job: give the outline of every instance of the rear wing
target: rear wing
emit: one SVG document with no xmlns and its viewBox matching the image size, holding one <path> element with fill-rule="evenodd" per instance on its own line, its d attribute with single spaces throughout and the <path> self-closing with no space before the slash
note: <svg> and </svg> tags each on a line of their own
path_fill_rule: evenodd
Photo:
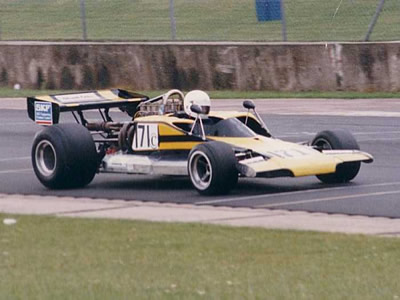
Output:
<svg viewBox="0 0 400 300">
<path fill-rule="evenodd" d="M 117 107 L 122 111 L 126 112 L 131 116 L 133 116 L 137 110 L 138 105 L 144 101 L 149 100 L 149 97 L 141 94 L 130 91 L 118 89 L 92 91 L 64 94 L 29 97 L 27 99 L 27 108 L 29 117 L 38 124 L 43 125 L 48 125 L 57 124 L 59 121 L 59 116 L 61 112 L 77 112 L 80 114 L 85 110 L 104 109 L 108 115 L 108 109 Z"/>
</svg>

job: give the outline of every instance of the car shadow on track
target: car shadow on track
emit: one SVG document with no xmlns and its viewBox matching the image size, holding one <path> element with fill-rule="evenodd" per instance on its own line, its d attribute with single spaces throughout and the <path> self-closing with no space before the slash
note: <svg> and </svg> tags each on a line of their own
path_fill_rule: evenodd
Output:
<svg viewBox="0 0 400 300">
<path fill-rule="evenodd" d="M 185 191 L 196 193 L 190 181 L 187 177 L 173 176 L 129 176 L 131 177 L 116 178 L 105 180 L 100 180 L 91 184 L 86 188 L 93 189 L 106 189 L 126 191 L 126 190 L 135 191 L 144 191 L 152 193 L 157 192 L 163 192 L 174 191 L 178 193 Z M 229 195 L 234 196 L 265 194 L 270 194 L 295 191 L 306 189 L 316 189 L 328 186 L 315 181 L 304 183 L 295 183 L 295 181 L 274 180 L 256 179 L 249 179 L 239 179 L 237 186 L 233 189 Z"/>
<path fill-rule="evenodd" d="M 287 193 L 306 190 L 316 190 L 331 187 L 343 186 L 343 184 L 339 185 L 340 184 L 324 184 L 318 181 L 309 178 L 301 180 L 297 179 L 275 179 L 271 180 L 261 179 L 246 179 L 240 179 L 238 186 L 232 192 L 241 196 L 248 196 L 266 194 L 274 194 Z"/>
<path fill-rule="evenodd" d="M 317 191 L 326 188 L 331 188 L 339 186 L 349 186 L 353 184 L 331 185 L 323 184 L 313 178 L 302 178 L 298 179 L 286 178 L 275 179 L 251 178 L 241 178 L 236 186 L 228 195 L 212 196 L 202 196 L 193 188 L 189 178 L 185 177 L 171 176 L 146 176 L 136 175 L 124 176 L 117 174 L 104 174 L 95 178 L 93 182 L 84 188 L 77 189 L 55 190 L 48 190 L 35 180 L 29 182 L 30 189 L 22 194 L 31 194 L 49 196 L 72 197 L 81 197 L 97 199 L 119 200 L 132 201 L 136 200 L 141 201 L 150 201 L 164 203 L 189 204 L 200 204 L 211 201 L 210 205 L 222 205 L 233 206 L 252 207 L 251 201 L 233 201 L 234 205 L 230 205 L 223 199 L 235 199 L 268 196 L 284 197 L 293 192 L 311 190 Z"/>
<path fill-rule="evenodd" d="M 92 184 L 91 188 L 101 187 L 100 188 L 125 191 L 128 190 L 135 191 L 162 192 L 169 191 L 173 190 L 178 192 L 186 190 L 192 190 L 191 182 L 187 179 L 180 178 L 178 179 L 165 178 L 151 179 L 147 179 L 143 179 L 127 180 L 122 180 L 107 182 L 102 182 L 98 184 Z"/>
<path fill-rule="evenodd" d="M 279 194 L 307 190 L 316 190 L 329 187 L 344 186 L 342 185 L 329 185 L 323 184 L 314 179 L 272 179 L 274 180 L 241 178 L 235 188 L 228 195 L 210 196 L 203 196 L 198 194 L 187 177 L 161 176 L 114 176 L 110 175 L 96 180 L 82 191 L 87 195 L 89 194 L 94 195 L 99 194 L 101 198 L 132 200 L 151 201 L 175 203 L 200 203 L 204 201 L 227 198 L 236 198 L 249 197 L 261 195 L 274 195 L 279 196 Z"/>
</svg>

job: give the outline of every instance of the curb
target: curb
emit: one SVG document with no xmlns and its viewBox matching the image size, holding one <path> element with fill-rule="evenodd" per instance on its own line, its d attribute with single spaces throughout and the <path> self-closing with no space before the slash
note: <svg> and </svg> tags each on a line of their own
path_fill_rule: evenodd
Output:
<svg viewBox="0 0 400 300">
<path fill-rule="evenodd" d="M 269 229 L 312 231 L 351 234 L 361 234 L 388 237 L 400 237 L 400 219 L 394 219 L 379 217 L 352 216 L 337 214 L 315 213 L 280 210 L 202 206 L 186 204 L 181 204 L 134 201 L 63 197 L 27 195 L 16 195 L 0 194 L 0 213 L 11 214 L 48 215 L 53 216 L 66 217 L 102 218 L 151 221 L 156 222 L 172 222 L 195 223 L 247 227 L 259 227 Z"/>
</svg>

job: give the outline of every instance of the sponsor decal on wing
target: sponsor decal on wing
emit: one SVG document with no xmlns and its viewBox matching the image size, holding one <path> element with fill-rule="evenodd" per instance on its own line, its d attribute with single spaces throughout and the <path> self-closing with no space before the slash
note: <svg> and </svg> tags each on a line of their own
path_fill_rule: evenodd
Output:
<svg viewBox="0 0 400 300">
<path fill-rule="evenodd" d="M 68 94 L 64 95 L 57 95 L 53 96 L 56 100 L 63 104 L 83 103 L 88 102 L 94 102 L 104 100 L 104 98 L 96 93 L 94 92 L 91 92 L 87 93 Z"/>
<path fill-rule="evenodd" d="M 35 102 L 35 122 L 40 125 L 52 125 L 53 123 L 52 104 L 48 102 Z"/>
<path fill-rule="evenodd" d="M 304 147 L 303 149 L 298 149 L 300 148 L 294 149 L 286 149 L 271 151 L 266 151 L 264 154 L 270 157 L 278 157 L 283 159 L 292 158 L 298 158 L 314 154 L 316 153 L 315 150 Z"/>
</svg>

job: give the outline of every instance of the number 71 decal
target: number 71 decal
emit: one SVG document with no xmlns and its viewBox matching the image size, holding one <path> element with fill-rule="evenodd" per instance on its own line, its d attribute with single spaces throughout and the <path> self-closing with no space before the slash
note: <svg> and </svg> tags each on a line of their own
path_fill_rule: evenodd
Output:
<svg viewBox="0 0 400 300">
<path fill-rule="evenodd" d="M 132 149 L 135 150 L 154 150 L 158 149 L 158 144 L 159 140 L 158 135 L 158 126 L 159 125 L 155 124 L 138 123 L 136 126 L 132 145 Z"/>
</svg>

